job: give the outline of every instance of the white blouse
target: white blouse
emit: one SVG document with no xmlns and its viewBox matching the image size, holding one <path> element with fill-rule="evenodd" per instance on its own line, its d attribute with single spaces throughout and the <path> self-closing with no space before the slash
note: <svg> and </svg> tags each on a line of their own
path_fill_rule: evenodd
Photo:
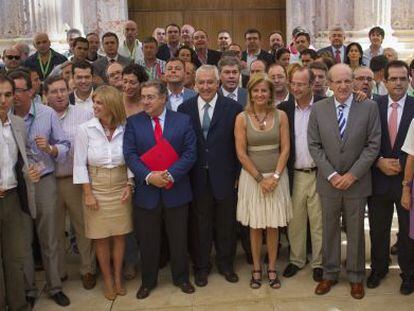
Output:
<svg viewBox="0 0 414 311">
<path fill-rule="evenodd" d="M 90 182 L 88 171 L 88 165 L 109 168 L 117 167 L 125 164 L 123 153 L 123 139 L 125 127 L 124 125 L 119 125 L 114 132 L 111 141 L 108 141 L 103 128 L 97 117 L 95 117 L 90 120 L 80 125 L 76 134 L 74 148 L 74 159 L 73 180 L 74 184 L 84 184 Z M 133 177 L 132 173 L 128 169 L 128 177 Z"/>
</svg>

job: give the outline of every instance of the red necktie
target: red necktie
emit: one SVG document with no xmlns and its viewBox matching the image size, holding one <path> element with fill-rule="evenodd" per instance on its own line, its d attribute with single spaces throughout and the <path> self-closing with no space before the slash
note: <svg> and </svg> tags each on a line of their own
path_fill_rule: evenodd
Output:
<svg viewBox="0 0 414 311">
<path fill-rule="evenodd" d="M 398 127 L 397 129 L 398 117 L 398 113 L 397 109 L 398 107 L 398 103 L 392 103 L 391 106 L 392 110 L 390 116 L 388 120 L 388 128 L 390 139 L 391 147 L 393 148 L 396 138 L 397 134 Z"/>
<path fill-rule="evenodd" d="M 337 49 L 335 53 L 335 59 L 336 63 L 341 63 L 341 57 L 340 53 L 341 53 L 339 49 Z"/>
<path fill-rule="evenodd" d="M 162 138 L 162 129 L 160 123 L 160 121 L 158 117 L 153 117 L 153 121 L 155 122 L 155 126 L 154 133 L 155 141 L 158 143 Z"/>
</svg>

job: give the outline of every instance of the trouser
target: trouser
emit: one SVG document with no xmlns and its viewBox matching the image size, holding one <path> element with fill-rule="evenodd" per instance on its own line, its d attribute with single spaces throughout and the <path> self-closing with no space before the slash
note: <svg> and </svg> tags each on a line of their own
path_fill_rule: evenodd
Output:
<svg viewBox="0 0 414 311">
<path fill-rule="evenodd" d="M 288 225 L 288 231 L 290 246 L 290 262 L 300 268 L 304 267 L 306 263 L 307 253 L 307 228 L 309 219 L 309 224 L 312 248 L 312 253 L 311 268 L 322 267 L 322 210 L 319 196 L 316 191 L 316 171 L 308 172 L 294 171 L 292 198 L 292 210 L 293 216 Z"/>
<path fill-rule="evenodd" d="M 85 237 L 85 230 L 82 200 L 82 186 L 80 185 L 73 184 L 73 176 L 61 178 L 56 178 L 58 194 L 57 207 L 57 219 L 58 241 L 59 263 L 59 274 L 61 278 L 67 275 L 65 260 L 66 251 L 65 224 L 66 212 L 69 215 L 71 224 L 74 229 L 80 257 L 80 274 L 84 275 L 88 273 L 95 274 L 96 267 L 95 252 L 91 240 Z"/>
<path fill-rule="evenodd" d="M 327 197 L 320 195 L 322 205 L 323 243 L 322 247 L 323 257 L 324 279 L 329 280 L 337 280 L 340 272 L 341 250 L 341 240 L 340 217 L 342 212 L 347 224 L 347 230 L 346 235 L 347 239 L 346 256 L 346 268 L 348 276 L 348 280 L 353 283 L 357 283 L 362 282 L 365 276 L 365 247 L 364 224 L 364 215 L 366 202 L 366 198 L 349 198 L 339 197 L 335 198 Z"/>
<path fill-rule="evenodd" d="M 162 223 L 164 222 L 170 248 L 170 258 L 173 284 L 178 285 L 189 282 L 189 267 L 187 241 L 187 228 L 188 208 L 187 204 L 177 207 L 166 208 L 161 202 L 155 209 L 146 209 L 138 207 L 134 207 L 134 221 L 139 241 L 139 248 L 141 255 L 142 287 L 154 288 L 157 283 L 160 255 L 160 247 L 162 231 Z"/>
<path fill-rule="evenodd" d="M 41 178 L 39 182 L 35 184 L 35 196 L 37 215 L 34 224 L 38 235 L 41 248 L 43 264 L 46 276 L 47 288 L 50 296 L 62 290 L 61 282 L 58 267 L 58 240 L 57 217 L 57 191 L 56 180 L 54 174 L 50 174 Z M 25 258 L 25 275 L 27 283 L 27 296 L 35 297 L 37 291 L 35 284 L 34 265 L 32 253 L 30 251 Z M 25 217 L 25 239 L 28 249 L 33 242 L 33 233 L 32 229 L 33 223 L 32 219 L 28 216 Z"/>
<path fill-rule="evenodd" d="M 25 292 L 25 284 L 23 268 L 25 254 L 31 252 L 31 250 L 24 241 L 24 237 L 21 233 L 25 225 L 23 220 L 24 214 L 21 209 L 17 191 L 14 189 L 8 192 L 4 198 L 0 198 L 0 310 L 6 310 L 6 304 L 10 311 L 15 311 L 32 310 L 26 301 Z"/>
</svg>

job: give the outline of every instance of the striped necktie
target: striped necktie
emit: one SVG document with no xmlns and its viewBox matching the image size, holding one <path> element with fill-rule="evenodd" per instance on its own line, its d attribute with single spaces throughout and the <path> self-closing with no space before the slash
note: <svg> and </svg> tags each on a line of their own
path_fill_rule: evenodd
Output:
<svg viewBox="0 0 414 311">
<path fill-rule="evenodd" d="M 338 118 L 338 123 L 339 131 L 341 139 L 343 139 L 346 125 L 346 120 L 343 109 L 347 106 L 344 104 L 342 104 L 337 107 L 338 111 L 338 115 L 337 120 Z"/>
</svg>

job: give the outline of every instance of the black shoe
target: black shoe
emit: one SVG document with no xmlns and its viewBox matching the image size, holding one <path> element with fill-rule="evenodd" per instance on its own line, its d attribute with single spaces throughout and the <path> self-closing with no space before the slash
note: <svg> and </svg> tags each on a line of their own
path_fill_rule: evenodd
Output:
<svg viewBox="0 0 414 311">
<path fill-rule="evenodd" d="M 246 262 L 250 265 L 254 264 L 253 263 L 252 254 L 250 253 L 246 253 L 245 256 Z"/>
<path fill-rule="evenodd" d="M 68 275 L 67 274 L 62 277 L 60 279 L 62 283 L 68 280 Z"/>
<path fill-rule="evenodd" d="M 239 277 L 238 276 L 234 271 L 230 270 L 231 271 L 220 272 L 220 274 L 221 274 L 225 277 L 226 281 L 230 282 L 231 283 L 237 283 L 239 281 Z"/>
<path fill-rule="evenodd" d="M 33 310 L 34 304 L 35 306 L 36 299 L 35 297 L 27 296 L 26 297 L 27 304 L 28 302 Z"/>
<path fill-rule="evenodd" d="M 193 285 L 189 282 L 184 282 L 186 283 L 183 283 L 177 286 L 181 289 L 182 292 L 187 294 L 191 294 L 195 292 L 195 289 Z"/>
<path fill-rule="evenodd" d="M 60 291 L 51 296 L 51 297 L 55 302 L 57 304 L 61 306 L 66 306 L 70 305 L 70 301 L 68 297 L 61 291 Z"/>
<path fill-rule="evenodd" d="M 289 277 L 293 277 L 300 269 L 299 267 L 293 264 L 289 263 L 285 270 L 284 271 L 283 276 L 289 278 Z"/>
<path fill-rule="evenodd" d="M 391 256 L 392 255 L 397 255 L 398 251 L 398 241 L 392 245 L 390 249 Z"/>
<path fill-rule="evenodd" d="M 374 271 L 372 271 L 367 280 L 367 287 L 371 289 L 375 288 L 379 286 L 382 278 L 384 277 Z"/>
<path fill-rule="evenodd" d="M 205 287 L 208 283 L 208 273 L 204 272 L 197 272 L 195 275 L 195 282 L 196 286 L 201 287 Z"/>
<path fill-rule="evenodd" d="M 150 295 L 151 289 L 147 287 L 141 286 L 138 291 L 136 295 L 136 298 L 139 299 L 144 299 L 146 298 Z"/>
<path fill-rule="evenodd" d="M 400 293 L 404 295 L 408 295 L 414 292 L 414 277 L 409 277 L 406 275 L 402 273 L 400 275 L 402 279 L 402 282 L 400 288 Z"/>
<path fill-rule="evenodd" d="M 313 279 L 314 281 L 319 283 L 320 282 L 323 280 L 323 269 L 321 268 L 314 268 L 313 271 Z"/>
</svg>

